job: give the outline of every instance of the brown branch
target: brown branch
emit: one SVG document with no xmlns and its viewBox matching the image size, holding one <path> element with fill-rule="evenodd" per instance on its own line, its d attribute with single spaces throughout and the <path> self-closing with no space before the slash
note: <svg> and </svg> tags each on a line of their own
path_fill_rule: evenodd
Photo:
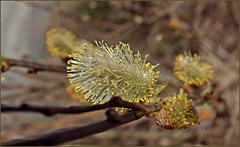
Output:
<svg viewBox="0 0 240 147">
<path fill-rule="evenodd" d="M 27 104 L 23 104 L 17 107 L 4 105 L 5 104 L 1 104 L 1 112 L 21 111 L 36 112 L 42 113 L 43 114 L 47 116 L 50 116 L 61 113 L 62 114 L 76 114 L 93 111 L 99 110 L 111 107 L 122 107 L 129 108 L 133 110 L 137 110 L 142 112 L 145 114 L 155 111 L 160 110 L 161 108 L 161 104 L 151 105 L 146 105 L 135 103 L 131 103 L 123 100 L 119 97 L 112 97 L 112 98 L 110 101 L 103 104 L 96 105 L 84 107 L 82 106 L 60 107 L 47 107 L 35 106 L 31 106 Z"/>
<path fill-rule="evenodd" d="M 14 141 L 1 144 L 4 146 L 25 146 L 29 145 L 34 146 L 38 145 L 39 146 L 45 146 L 56 145 L 67 142 L 83 138 L 90 135 L 99 133 L 110 129 L 127 123 L 131 122 L 140 118 L 143 116 L 143 113 L 142 113 L 138 111 L 132 111 L 124 115 L 120 116 L 120 121 L 116 122 L 110 121 L 108 119 L 97 123 L 91 124 L 87 126 L 79 127 L 57 131 L 42 137 L 36 139 L 28 140 Z"/>
<path fill-rule="evenodd" d="M 20 60 L 5 58 L 4 57 L 5 61 L 9 67 L 9 68 L 13 66 L 17 66 L 30 68 L 30 69 L 35 71 L 33 72 L 42 71 L 50 71 L 55 72 L 66 73 L 66 67 L 64 66 L 48 65 L 38 63 L 29 61 Z"/>
<path fill-rule="evenodd" d="M 151 105 L 146 105 L 135 103 L 128 102 L 123 100 L 119 97 L 115 95 L 110 101 L 103 104 L 95 105 L 87 107 L 77 107 L 79 106 L 65 108 L 61 107 L 50 107 L 52 108 L 31 106 L 26 104 L 22 104 L 22 105 L 18 107 L 14 107 L 1 104 L 1 112 L 20 111 L 26 111 L 39 112 L 45 115 L 50 116 L 54 115 L 58 113 L 67 114 L 76 114 L 98 110 L 107 108 L 112 107 L 123 107 L 132 109 L 132 111 L 126 114 L 121 116 L 116 112 L 110 108 L 106 113 L 108 118 L 104 121 L 103 121 L 83 127 L 79 127 L 57 131 L 42 137 L 35 139 L 29 140 L 13 141 L 1 144 L 4 146 L 12 146 L 19 145 L 17 146 L 30 145 L 57 145 L 62 143 L 79 139 L 83 138 L 87 136 L 105 131 L 110 129 L 130 122 L 138 119 L 145 115 L 147 116 L 151 112 L 160 110 L 163 106 L 161 104 Z"/>
<path fill-rule="evenodd" d="M 1 104 L 1 112 L 11 112 L 15 111 L 32 112 L 38 112 L 43 114 L 44 115 L 49 116 L 53 116 L 53 115 L 61 113 L 62 114 L 76 114 L 93 111 L 98 110 L 100 110 L 108 107 L 108 105 L 106 104 L 97 105 L 86 107 L 77 106 L 65 107 L 48 107 L 36 106 L 32 106 L 24 103 L 19 106 L 10 106 L 3 104 Z"/>
</svg>

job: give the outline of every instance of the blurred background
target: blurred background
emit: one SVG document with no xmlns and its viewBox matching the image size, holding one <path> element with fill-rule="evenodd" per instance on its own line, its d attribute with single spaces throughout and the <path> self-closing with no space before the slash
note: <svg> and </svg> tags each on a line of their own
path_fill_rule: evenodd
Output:
<svg viewBox="0 0 240 147">
<path fill-rule="evenodd" d="M 90 136 L 83 139 L 65 143 L 64 145 L 142 145 L 146 146 L 191 145 L 239 145 L 239 19 L 239 2 L 209 2 L 205 1 L 199 2 L 169 1 L 163 2 L 153 1 L 149 2 L 125 1 L 87 2 L 66 2 L 62 1 L 56 2 L 9 2 L 1 2 L 1 53 L 4 57 L 34 61 L 41 63 L 57 65 L 66 65 L 59 57 L 53 57 L 46 49 L 46 32 L 50 29 L 56 27 L 62 27 L 71 31 L 80 39 L 84 39 L 93 43 L 94 40 L 103 40 L 110 45 L 116 44 L 120 41 L 128 43 L 134 52 L 139 51 L 144 55 L 149 54 L 148 61 L 154 64 L 160 64 L 157 68 L 161 73 L 160 83 L 169 82 L 161 97 L 171 97 L 180 90 L 182 84 L 173 74 L 174 58 L 185 51 L 190 51 L 204 57 L 206 61 L 214 66 L 214 77 L 212 82 L 215 87 L 215 96 L 198 107 L 200 124 L 183 130 L 165 130 L 156 125 L 154 119 L 144 118 L 105 132 Z M 15 67 L 1 75 L 1 103 L 15 106 L 24 103 L 42 106 L 66 106 L 89 105 L 89 103 L 76 100 L 70 98 L 69 83 L 65 75 L 60 73 L 42 72 L 31 78 L 27 76 L 27 69 Z M 80 115 L 57 115 L 49 118 L 37 113 L 1 113 L 1 142 L 40 136 L 59 129 L 90 124 L 105 119 L 104 110 Z"/>
</svg>

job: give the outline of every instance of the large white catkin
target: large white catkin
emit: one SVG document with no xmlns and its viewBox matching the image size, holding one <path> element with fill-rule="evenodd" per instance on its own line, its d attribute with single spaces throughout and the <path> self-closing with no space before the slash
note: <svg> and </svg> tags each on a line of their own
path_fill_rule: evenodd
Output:
<svg viewBox="0 0 240 147">
<path fill-rule="evenodd" d="M 147 102 L 150 100 L 148 98 L 152 96 L 154 92 L 154 84 L 160 76 L 160 72 L 154 72 L 153 70 L 156 66 L 146 62 L 148 56 L 147 54 L 143 60 L 140 53 L 134 54 L 130 49 L 129 45 L 121 42 L 114 47 L 113 46 L 109 47 L 106 43 L 100 42 L 95 41 L 96 46 L 89 44 L 85 44 L 83 48 L 77 50 L 71 55 L 72 59 L 69 60 L 67 69 L 68 73 L 67 77 L 69 78 L 70 82 L 75 84 L 75 90 L 84 94 L 86 100 L 90 101 L 94 104 L 99 104 L 104 103 L 110 100 L 112 96 L 120 96 L 124 100 L 137 103 L 142 102 Z"/>
</svg>

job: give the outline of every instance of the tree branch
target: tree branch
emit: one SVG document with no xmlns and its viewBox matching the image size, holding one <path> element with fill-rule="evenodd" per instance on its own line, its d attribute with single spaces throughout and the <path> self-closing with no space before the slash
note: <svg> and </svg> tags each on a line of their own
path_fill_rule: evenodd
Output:
<svg viewBox="0 0 240 147">
<path fill-rule="evenodd" d="M 1 104 L 1 112 L 19 111 L 38 112 L 43 114 L 47 116 L 51 116 L 59 113 L 64 114 L 76 114 L 93 111 L 99 110 L 111 107 L 120 107 L 129 108 L 133 110 L 137 110 L 142 112 L 142 113 L 146 114 L 151 112 L 160 110 L 162 106 L 161 104 L 151 105 L 146 105 L 135 103 L 131 103 L 123 100 L 119 97 L 115 97 L 117 96 L 113 97 L 112 98 L 110 101 L 103 104 L 96 105 L 84 107 L 83 106 L 79 106 L 63 107 L 47 107 L 35 106 L 31 106 L 27 104 L 23 104 L 19 106 L 15 107 L 16 106 L 8 106 L 4 104 Z"/>
<path fill-rule="evenodd" d="M 5 61 L 9 67 L 9 68 L 13 66 L 15 66 L 26 67 L 34 70 L 34 72 L 41 71 L 50 71 L 55 72 L 66 73 L 66 67 L 64 66 L 48 65 L 38 63 L 29 61 L 19 60 L 14 59 L 4 58 Z M 5 71 L 7 70 L 9 69 L 5 69 Z"/>
<path fill-rule="evenodd" d="M 106 111 L 107 119 L 103 121 L 93 124 L 87 126 L 79 127 L 57 131 L 42 137 L 36 139 L 28 140 L 13 141 L 1 144 L 4 146 L 12 146 L 19 145 L 17 146 L 34 145 L 57 145 L 62 143 L 79 139 L 83 138 L 90 135 L 102 132 L 121 125 L 138 119 L 144 116 L 144 115 L 148 116 L 152 112 L 160 110 L 163 106 L 160 104 L 150 105 L 146 105 L 135 103 L 128 102 L 123 100 L 117 96 L 113 96 L 110 101 L 103 104 L 96 105 L 85 107 L 77 107 L 79 106 L 65 108 L 63 107 L 51 107 L 51 108 L 35 106 L 31 106 L 26 104 L 22 104 L 21 106 L 17 107 L 8 106 L 3 104 L 1 106 L 1 112 L 20 111 L 26 111 L 39 112 L 45 115 L 50 116 L 60 113 L 65 114 L 78 114 L 107 108 L 112 107 L 123 107 L 133 109 L 126 114 L 121 116 L 116 112 L 110 109 Z"/>
<path fill-rule="evenodd" d="M 24 146 L 29 145 L 34 146 L 39 145 L 37 146 L 42 146 L 57 145 L 62 143 L 79 139 L 83 138 L 90 135 L 102 132 L 121 125 L 125 124 L 138 119 L 145 115 L 144 114 L 138 111 L 132 111 L 124 115 L 120 116 L 120 121 L 116 122 L 110 121 L 108 119 L 103 121 L 86 126 L 73 128 L 69 129 L 60 130 L 47 135 L 39 138 L 30 140 L 13 141 L 6 143 L 1 144 L 4 146 Z"/>
</svg>

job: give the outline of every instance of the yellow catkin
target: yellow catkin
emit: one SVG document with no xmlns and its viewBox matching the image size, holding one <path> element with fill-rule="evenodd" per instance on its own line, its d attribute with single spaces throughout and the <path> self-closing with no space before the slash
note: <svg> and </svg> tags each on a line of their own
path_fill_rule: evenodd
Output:
<svg viewBox="0 0 240 147">
<path fill-rule="evenodd" d="M 57 56 L 61 56 L 62 58 L 66 58 L 71 54 L 77 49 L 81 47 L 81 44 L 75 35 L 70 31 L 66 29 L 62 28 L 52 28 L 54 29 L 50 29 L 46 34 L 46 44 L 48 51 L 52 54 L 50 55 Z"/>
<path fill-rule="evenodd" d="M 115 46 L 109 46 L 105 43 L 100 41 L 96 42 L 96 46 L 89 44 L 85 44 L 81 50 L 76 51 L 70 56 L 74 59 L 68 60 L 68 68 L 67 66 L 68 75 L 67 76 L 72 83 L 78 84 L 76 87 L 77 91 L 84 95 L 86 100 L 95 104 L 99 104 L 104 103 L 110 100 L 112 96 L 120 96 L 124 100 L 131 102 L 140 103 L 144 103 L 149 102 L 149 97 L 153 95 L 154 91 L 154 86 L 155 82 L 158 78 L 160 76 L 160 72 L 154 72 L 153 70 L 156 66 L 151 65 L 150 63 L 146 63 L 147 55 L 143 60 L 140 53 L 134 54 L 130 49 L 130 45 L 120 42 Z"/>
<path fill-rule="evenodd" d="M 197 120 L 198 119 L 198 115 L 195 115 L 193 111 L 193 108 L 191 104 L 191 100 L 189 100 L 187 99 L 187 95 L 182 89 L 180 93 L 181 94 L 178 94 L 176 98 L 175 96 L 171 99 L 167 99 L 169 98 L 164 99 L 164 101 L 165 105 L 163 107 L 155 116 L 156 123 L 160 126 L 167 129 L 175 129 L 188 128 L 190 124 L 191 125 L 193 126 L 194 124 L 199 123 Z"/>
<path fill-rule="evenodd" d="M 181 54 L 176 57 L 173 71 L 174 71 L 174 75 L 180 80 L 186 84 L 192 85 L 201 86 L 208 81 L 213 78 L 213 68 L 211 65 L 201 61 L 203 57 L 197 56 L 197 54 L 192 55 L 190 52 L 186 53 L 185 51 L 184 55 Z"/>
</svg>

